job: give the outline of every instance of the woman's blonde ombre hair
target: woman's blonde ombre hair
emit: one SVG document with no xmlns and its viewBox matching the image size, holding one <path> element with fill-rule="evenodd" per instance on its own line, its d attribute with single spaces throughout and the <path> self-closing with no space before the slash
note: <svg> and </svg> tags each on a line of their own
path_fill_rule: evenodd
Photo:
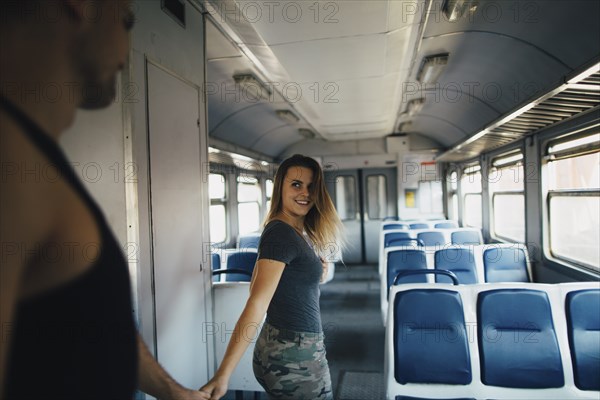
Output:
<svg viewBox="0 0 600 400">
<path fill-rule="evenodd" d="M 282 191 L 285 177 L 290 167 L 304 167 L 310 169 L 313 173 L 313 179 L 310 196 L 311 200 L 314 204 L 304 219 L 304 228 L 307 234 L 317 249 L 322 251 L 327 249 L 336 248 L 344 244 L 343 227 L 332 201 L 326 189 L 325 185 L 323 171 L 317 161 L 312 158 L 298 154 L 295 154 L 282 162 L 277 171 L 275 176 L 270 209 L 266 218 L 265 225 L 275 219 L 282 210 Z"/>
</svg>

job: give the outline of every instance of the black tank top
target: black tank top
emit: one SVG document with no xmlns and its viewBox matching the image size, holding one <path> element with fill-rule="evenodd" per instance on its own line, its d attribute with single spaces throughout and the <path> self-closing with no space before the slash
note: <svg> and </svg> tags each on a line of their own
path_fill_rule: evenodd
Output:
<svg viewBox="0 0 600 400">
<path fill-rule="evenodd" d="M 18 121 L 29 138 L 48 158 L 60 172 L 62 177 L 76 190 L 92 213 L 99 228 L 101 240 L 99 256 L 91 267 L 81 275 L 66 283 L 49 291 L 16 304 L 14 325 L 2 333 L 10 339 L 6 380 L 6 398 L 10 399 L 111 400 L 132 399 L 137 385 L 137 342 L 134 322 L 129 275 L 126 261 L 99 208 L 77 178 L 58 145 L 29 118 L 10 102 L 0 96 L 0 105 Z"/>
</svg>

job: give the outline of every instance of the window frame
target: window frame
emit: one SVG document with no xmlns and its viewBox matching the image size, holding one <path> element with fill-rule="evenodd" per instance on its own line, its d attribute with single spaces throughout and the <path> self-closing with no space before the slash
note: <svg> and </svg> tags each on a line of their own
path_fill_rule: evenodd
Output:
<svg viewBox="0 0 600 400">
<path fill-rule="evenodd" d="M 261 180 L 259 174 L 255 174 L 250 171 L 246 170 L 240 170 L 236 178 L 235 182 L 236 186 L 236 190 L 235 207 L 237 211 L 237 233 L 238 237 L 241 235 L 253 232 L 255 231 L 246 232 L 242 233 L 240 229 L 242 225 L 240 222 L 241 215 L 239 211 L 240 204 L 256 204 L 258 208 L 257 230 L 260 230 L 261 224 L 261 211 L 263 210 L 262 199 L 263 195 L 262 190 Z M 239 201 L 239 192 L 240 194 L 239 185 L 241 184 L 245 184 L 243 180 L 248 178 L 250 178 L 256 181 L 252 185 L 257 187 L 259 192 L 256 200 L 249 201 Z"/>
<path fill-rule="evenodd" d="M 573 259 L 567 256 L 555 253 L 552 249 L 551 245 L 552 241 L 551 234 L 552 230 L 551 211 L 550 205 L 553 197 L 591 197 L 590 195 L 600 198 L 600 188 L 566 189 L 550 189 L 549 166 L 550 162 L 579 157 L 600 152 L 600 147 L 597 142 L 551 153 L 551 147 L 577 140 L 586 137 L 596 135 L 600 132 L 597 124 L 593 126 L 585 127 L 578 130 L 548 138 L 544 140 L 540 148 L 542 150 L 541 159 L 542 179 L 541 183 L 542 187 L 542 203 L 544 206 L 544 211 L 542 217 L 542 252 L 545 260 L 552 263 L 556 263 L 570 269 L 591 273 L 596 275 L 600 274 L 600 265 L 596 266 L 588 264 L 582 261 Z"/>
<path fill-rule="evenodd" d="M 481 164 L 478 162 L 464 165 L 459 180 L 459 190 L 461 194 L 461 198 L 458 199 L 462 204 L 462 209 L 460 217 L 463 226 L 475 228 L 484 230 L 483 229 L 484 220 L 483 215 L 483 173 Z M 468 209 L 466 206 L 466 201 L 467 197 L 472 195 L 477 195 L 481 197 L 480 205 L 481 211 L 480 220 L 482 226 L 475 226 L 467 223 L 466 213 Z M 480 192 L 465 192 L 465 189 L 463 185 L 463 180 L 472 175 L 475 175 L 480 174 Z"/>
<path fill-rule="evenodd" d="M 488 174 L 488 192 L 490 196 L 490 208 L 489 213 L 490 233 L 490 237 L 495 240 L 511 243 L 525 243 L 527 240 L 527 224 L 525 223 L 527 211 L 526 208 L 525 185 L 525 170 L 524 161 L 525 155 L 521 148 L 517 148 L 500 154 L 491 158 L 490 166 Z M 495 212 L 497 196 L 507 196 L 510 195 L 518 195 L 522 196 L 523 206 L 523 236 L 522 241 L 516 238 L 505 236 L 496 232 L 496 216 Z M 494 185 L 490 182 L 489 178 L 494 170 L 498 171 L 502 174 L 502 170 L 510 170 L 520 166 L 522 170 L 518 177 L 522 187 L 521 189 L 499 190 L 493 190 Z M 520 158 L 510 160 L 510 159 L 520 155 Z M 502 162 L 507 159 L 511 161 Z"/>
<path fill-rule="evenodd" d="M 229 219 L 228 204 L 229 199 L 228 180 L 227 175 L 223 173 L 217 172 L 209 172 L 209 185 L 210 183 L 210 175 L 216 175 L 221 176 L 223 182 L 224 188 L 224 196 L 221 198 L 210 198 L 210 187 L 209 190 L 209 219 L 210 217 L 210 207 L 218 205 L 223 206 L 224 210 L 225 219 L 224 223 L 225 231 L 225 238 L 221 241 L 215 241 L 214 244 L 219 244 L 226 243 L 230 235 L 229 225 L 228 223 Z M 214 221 L 209 220 L 209 233 L 212 243 L 214 238 L 210 234 L 210 229 Z"/>
</svg>

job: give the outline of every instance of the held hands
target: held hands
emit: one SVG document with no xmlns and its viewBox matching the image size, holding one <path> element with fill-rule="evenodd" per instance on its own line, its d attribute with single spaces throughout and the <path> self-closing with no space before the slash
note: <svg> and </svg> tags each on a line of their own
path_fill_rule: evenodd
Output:
<svg viewBox="0 0 600 400">
<path fill-rule="evenodd" d="M 228 379 L 223 378 L 218 376 L 214 376 L 208 383 L 199 389 L 199 393 L 203 393 L 209 397 L 203 397 L 211 400 L 217 400 L 226 394 L 228 386 Z"/>
<path fill-rule="evenodd" d="M 187 390 L 176 398 L 178 400 L 210 400 L 211 398 L 209 394 L 205 392 L 192 390 Z"/>
</svg>

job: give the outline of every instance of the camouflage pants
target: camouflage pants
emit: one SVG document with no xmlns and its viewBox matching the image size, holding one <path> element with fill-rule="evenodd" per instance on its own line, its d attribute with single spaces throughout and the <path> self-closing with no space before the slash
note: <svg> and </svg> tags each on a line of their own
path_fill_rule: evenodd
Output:
<svg viewBox="0 0 600 400">
<path fill-rule="evenodd" d="M 324 337 L 322 333 L 309 333 L 281 330 L 265 323 L 257 340 L 253 356 L 253 369 L 256 379 L 266 391 L 270 398 L 274 399 L 333 400 L 330 374 L 323 341 Z"/>
</svg>

